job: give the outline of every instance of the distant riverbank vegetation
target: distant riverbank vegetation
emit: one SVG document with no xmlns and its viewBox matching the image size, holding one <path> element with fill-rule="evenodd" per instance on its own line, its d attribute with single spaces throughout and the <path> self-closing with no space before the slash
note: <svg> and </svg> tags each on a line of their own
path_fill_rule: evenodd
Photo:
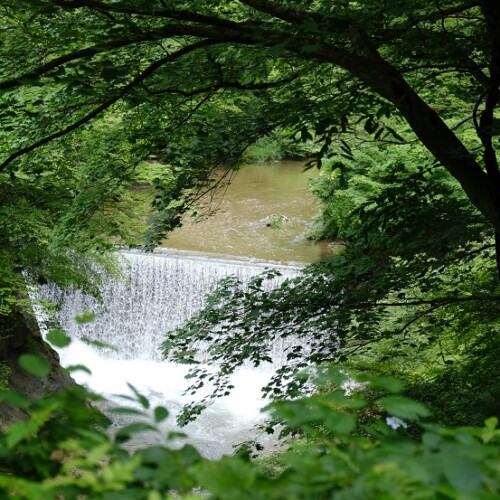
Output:
<svg viewBox="0 0 500 500">
<path fill-rule="evenodd" d="M 243 161 L 250 163 L 260 163 L 283 160 L 308 160 L 320 149 L 311 141 L 306 142 L 298 141 L 293 138 L 293 134 L 278 130 L 272 133 L 259 139 L 246 150 L 243 156 Z"/>
</svg>

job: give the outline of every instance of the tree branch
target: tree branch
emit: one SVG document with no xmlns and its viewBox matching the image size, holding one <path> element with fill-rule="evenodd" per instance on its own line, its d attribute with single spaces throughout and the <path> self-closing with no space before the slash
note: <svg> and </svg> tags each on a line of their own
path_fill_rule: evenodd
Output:
<svg viewBox="0 0 500 500">
<path fill-rule="evenodd" d="M 460 14 L 469 10 L 480 6 L 480 0 L 469 0 L 471 1 L 466 1 L 459 5 L 445 9 L 439 8 L 429 14 L 424 14 L 417 16 L 409 17 L 408 20 L 400 25 L 402 29 L 406 29 L 411 28 L 420 23 L 427 22 L 432 22 L 439 21 L 445 18 Z"/>
<path fill-rule="evenodd" d="M 149 95 L 155 96 L 156 95 L 168 94 L 168 93 L 181 95 L 185 97 L 189 97 L 203 93 L 214 91 L 221 89 L 255 90 L 262 90 L 279 87 L 280 86 L 291 82 L 298 78 L 298 73 L 288 78 L 273 82 L 267 82 L 248 84 L 243 84 L 237 81 L 220 81 L 208 86 L 188 91 L 173 87 L 156 90 L 151 89 L 143 85 L 143 87 Z"/>
<path fill-rule="evenodd" d="M 0 90 L 6 90 L 23 84 L 28 80 L 34 80 L 52 70 L 69 62 L 84 58 L 91 57 L 98 54 L 129 45 L 146 41 L 150 41 L 159 39 L 154 32 L 141 34 L 140 36 L 114 40 L 106 43 L 96 45 L 62 55 L 42 65 L 31 71 L 26 72 L 14 78 L 0 82 Z M 155 33 L 159 34 L 160 30 Z"/>
<path fill-rule="evenodd" d="M 282 4 L 279 4 L 269 0 L 238 0 L 243 4 L 247 5 L 255 10 L 259 11 L 293 24 L 302 24 L 306 18 L 311 18 L 318 22 L 320 21 L 324 21 L 324 17 L 317 14 L 313 14 L 292 9 Z"/>
<path fill-rule="evenodd" d="M 216 27 L 223 27 L 232 29 L 239 24 L 228 19 L 200 14 L 192 11 L 181 9 L 156 8 L 146 9 L 117 4 L 107 4 L 97 0 L 50 0 L 55 4 L 63 8 L 70 9 L 87 8 L 96 10 L 102 12 L 127 14 L 148 17 L 155 17 L 180 21 L 192 22 L 204 25 Z M 254 23 L 248 22 L 247 25 L 253 25 L 258 26 Z"/>
<path fill-rule="evenodd" d="M 201 32 L 198 30 L 193 30 L 189 26 L 177 25 L 167 25 L 161 28 L 142 33 L 138 35 L 125 38 L 121 38 L 89 47 L 62 55 L 40 66 L 33 70 L 22 74 L 14 78 L 0 82 L 0 90 L 6 90 L 23 84 L 28 80 L 33 80 L 69 62 L 85 58 L 126 46 L 144 42 L 157 41 L 167 37 L 192 35 L 207 38 L 202 35 L 207 34 L 215 38 L 216 33 L 210 30 Z"/>
<path fill-rule="evenodd" d="M 435 304 L 430 307 L 424 311 L 423 311 L 416 315 L 405 323 L 398 331 L 398 334 L 403 334 L 410 326 L 429 314 L 430 314 L 440 307 L 444 306 L 442 305 L 444 304 Z"/>
<path fill-rule="evenodd" d="M 149 66 L 124 87 L 120 89 L 118 93 L 104 102 L 85 116 L 65 128 L 47 136 L 32 144 L 16 151 L 0 164 L 0 172 L 3 170 L 16 159 L 56 139 L 64 136 L 84 125 L 109 108 L 133 89 L 140 84 L 162 66 L 176 60 L 184 55 L 200 48 L 214 44 L 216 42 L 204 40 L 183 48 L 161 59 L 156 61 Z"/>
<path fill-rule="evenodd" d="M 490 76 L 489 83 L 485 96 L 485 108 L 480 116 L 479 123 L 477 129 L 478 135 L 484 147 L 484 161 L 488 175 L 493 185 L 500 190 L 500 174 L 498 162 L 492 141 L 493 131 L 494 114 L 495 108 L 500 101 L 500 9 L 496 1 L 485 0 L 483 9 L 490 33 L 491 39 L 491 55 L 489 67 Z"/>
<path fill-rule="evenodd" d="M 489 68 L 490 75 L 488 87 L 485 96 L 485 108 L 481 114 L 479 121 L 476 125 L 477 131 L 484 148 L 484 154 L 483 156 L 486 169 L 491 185 L 492 196 L 496 198 L 498 203 L 500 204 L 498 197 L 500 193 L 500 173 L 498 161 L 493 143 L 493 135 L 494 115 L 495 109 L 500 101 L 500 6 L 497 0 L 483 0 L 482 5 L 482 10 L 486 20 L 491 40 L 491 52 Z M 500 228 L 495 227 L 495 233 L 496 255 L 496 262 L 498 274 L 500 275 Z"/>
<path fill-rule="evenodd" d="M 443 306 L 456 303 L 477 302 L 500 302 L 500 296 L 492 296 L 479 296 L 457 297 L 449 296 L 451 297 L 441 297 L 433 299 L 426 299 L 397 302 L 375 302 L 371 303 L 369 302 L 354 304 L 344 303 L 343 306 L 355 309 L 361 309 L 375 307 L 402 307 L 426 305 L 437 306 Z"/>
<path fill-rule="evenodd" d="M 375 48 L 361 35 L 357 41 L 360 46 L 364 46 L 361 57 L 339 50 L 330 52 L 323 46 L 311 51 L 310 57 L 315 57 L 325 62 L 329 61 L 340 66 L 367 84 L 382 97 L 395 105 L 422 143 L 461 185 L 463 190 L 471 201 L 487 219 L 495 229 L 500 230 L 500 215 L 499 196 L 491 191 L 491 182 L 474 157 L 433 108 L 428 105 L 407 82 L 399 71 L 381 56 Z"/>
<path fill-rule="evenodd" d="M 238 0 L 242 3 L 256 10 L 270 15 L 281 20 L 298 26 L 303 25 L 305 21 L 309 21 L 318 25 L 343 30 L 347 30 L 354 22 L 339 18 L 313 13 L 301 10 L 295 10 L 282 4 L 269 0 Z"/>
<path fill-rule="evenodd" d="M 64 54 L 30 71 L 24 73 L 14 78 L 0 82 L 0 90 L 5 90 L 19 86 L 29 80 L 34 80 L 69 62 L 90 57 L 102 53 L 130 45 L 160 40 L 166 38 L 178 36 L 192 36 L 224 42 L 246 43 L 251 45 L 264 44 L 264 39 L 274 45 L 285 42 L 287 38 L 282 33 L 261 29 L 257 26 L 253 27 L 248 23 L 241 23 L 229 21 L 219 24 L 206 23 L 212 27 L 181 24 L 169 24 L 157 29 L 143 32 L 135 36 L 121 38 Z M 213 28 L 220 28 L 224 26 L 225 30 Z M 213 21 L 217 18 L 208 18 Z"/>
</svg>

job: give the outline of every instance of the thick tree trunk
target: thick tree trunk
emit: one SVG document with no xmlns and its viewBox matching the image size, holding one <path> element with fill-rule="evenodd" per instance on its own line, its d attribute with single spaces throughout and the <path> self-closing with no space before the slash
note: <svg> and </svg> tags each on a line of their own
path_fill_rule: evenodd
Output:
<svg viewBox="0 0 500 500">
<path fill-rule="evenodd" d="M 359 54 L 350 54 L 343 50 L 334 47 L 330 50 L 325 47 L 318 48 L 312 55 L 323 61 L 338 65 L 365 82 L 377 93 L 389 101 L 398 109 L 422 143 L 429 151 L 458 182 L 472 203 L 485 217 L 496 231 L 500 232 L 500 186 L 497 176 L 483 170 L 475 158 L 435 111 L 426 103 L 406 81 L 400 72 L 380 56 L 367 35 L 360 30 L 353 28 L 351 35 L 353 45 L 357 47 Z M 495 53 L 500 36 L 492 39 L 492 52 Z M 489 151 L 489 158 L 494 157 L 496 162 L 495 152 Z"/>
</svg>

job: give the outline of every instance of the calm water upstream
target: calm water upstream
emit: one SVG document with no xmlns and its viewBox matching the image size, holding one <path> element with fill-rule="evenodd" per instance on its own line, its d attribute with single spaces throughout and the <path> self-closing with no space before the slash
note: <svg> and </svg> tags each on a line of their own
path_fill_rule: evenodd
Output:
<svg viewBox="0 0 500 500">
<path fill-rule="evenodd" d="M 319 260 L 324 251 L 323 247 L 305 239 L 306 228 L 318 210 L 316 199 L 309 191 L 308 181 L 318 173 L 315 169 L 304 172 L 304 162 L 278 162 L 243 166 L 234 177 L 224 194 L 218 196 L 214 203 L 218 208 L 214 215 L 197 222 L 193 219 L 186 218 L 183 227 L 174 231 L 163 244 L 163 247 L 198 253 L 200 252 L 240 258 L 251 258 L 284 262 L 296 262 L 309 263 Z"/>
</svg>

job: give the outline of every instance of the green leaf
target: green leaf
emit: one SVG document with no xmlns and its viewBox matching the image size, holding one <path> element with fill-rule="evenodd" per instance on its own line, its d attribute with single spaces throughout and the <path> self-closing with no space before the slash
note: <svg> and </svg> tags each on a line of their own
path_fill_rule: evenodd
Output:
<svg viewBox="0 0 500 500">
<path fill-rule="evenodd" d="M 50 331 L 47 335 L 47 340 L 53 345 L 57 347 L 65 347 L 71 343 L 71 338 L 66 335 L 64 331 L 59 329 L 55 329 Z"/>
<path fill-rule="evenodd" d="M 79 371 L 83 371 L 89 374 L 91 374 L 91 372 L 89 368 L 83 365 L 71 365 L 67 367 L 66 366 L 66 370 L 70 372 Z"/>
<path fill-rule="evenodd" d="M 497 429 L 498 423 L 498 417 L 491 417 L 485 421 L 485 426 L 482 430 L 481 437 L 484 443 L 488 443 L 492 441 L 497 438 L 500 438 L 500 430 Z"/>
<path fill-rule="evenodd" d="M 44 359 L 40 357 L 30 354 L 22 354 L 19 359 L 19 364 L 22 369 L 31 374 L 38 377 L 42 378 L 47 376 L 51 372 L 51 367 L 49 363 Z"/>
<path fill-rule="evenodd" d="M 429 411 L 424 405 L 413 400 L 402 396 L 389 396 L 379 399 L 378 401 L 385 410 L 392 415 L 404 419 L 414 420 L 431 415 Z"/>
<path fill-rule="evenodd" d="M 130 439 L 131 435 L 142 432 L 149 431 L 156 431 L 157 429 L 153 426 L 149 424 L 141 422 L 137 422 L 126 426 L 122 428 L 116 433 L 115 437 L 115 441 L 119 443 L 125 442 Z"/>
<path fill-rule="evenodd" d="M 35 435 L 39 428 L 38 423 L 32 419 L 26 422 L 17 422 L 8 427 L 7 432 L 6 441 L 7 447 L 11 449 L 15 447 L 18 443 Z"/>
<path fill-rule="evenodd" d="M 86 336 L 82 336 L 80 340 L 86 344 L 91 345 L 100 349 L 103 348 L 111 349 L 112 350 L 117 351 L 117 348 L 111 344 L 97 340 L 94 340 Z"/>
<path fill-rule="evenodd" d="M 232 458 L 226 457 L 217 462 L 205 462 L 195 468 L 195 473 L 202 486 L 206 488 L 220 498 L 239 498 L 244 490 L 248 489 L 254 484 L 256 477 L 255 470 L 248 463 Z"/>
<path fill-rule="evenodd" d="M 128 383 L 127 384 L 128 386 L 137 398 L 136 400 L 144 407 L 142 408 L 148 409 L 150 406 L 149 400 L 136 389 L 132 384 Z"/>
<path fill-rule="evenodd" d="M 392 393 L 397 393 L 401 392 L 404 388 L 403 382 L 398 379 L 389 376 L 367 375 L 359 375 L 356 379 L 360 382 L 369 382 L 373 387 L 380 388 L 384 389 Z"/>
<path fill-rule="evenodd" d="M 377 125 L 371 117 L 365 121 L 364 128 L 366 132 L 370 134 L 374 133 L 377 129 Z"/>
<path fill-rule="evenodd" d="M 14 391 L 6 390 L 0 390 L 0 402 L 5 403 L 20 408 L 25 409 L 29 408 L 30 404 L 31 404 L 29 398 L 23 394 Z"/>
<path fill-rule="evenodd" d="M 169 413 L 167 409 L 163 407 L 159 406 L 154 409 L 154 414 L 155 422 L 159 423 L 163 421 L 168 417 Z"/>
<path fill-rule="evenodd" d="M 334 391 L 333 393 L 325 395 L 323 398 L 327 403 L 331 402 L 337 407 L 355 409 L 360 409 L 366 406 L 367 402 L 362 398 L 355 396 L 346 396 L 344 391 Z"/>
<path fill-rule="evenodd" d="M 356 423 L 356 419 L 350 415 L 339 412 L 332 412 L 325 420 L 325 426 L 336 434 L 348 434 L 354 430 Z"/>
<path fill-rule="evenodd" d="M 404 142 L 404 138 L 399 134 L 392 128 L 386 125 L 385 127 L 388 132 L 396 139 L 402 142 Z"/>
<path fill-rule="evenodd" d="M 481 487 L 481 481 L 482 473 L 476 462 L 456 455 L 451 453 L 446 453 L 443 458 L 444 464 L 444 472 L 446 477 L 453 487 L 460 491 L 471 491 Z"/>
<path fill-rule="evenodd" d="M 110 412 L 111 413 L 119 415 L 131 415 L 144 417 L 147 416 L 144 411 L 129 407 L 117 407 L 109 410 Z"/>
<path fill-rule="evenodd" d="M 167 434 L 167 439 L 169 440 L 180 439 L 184 439 L 188 437 L 188 435 L 182 432 L 172 431 L 168 433 Z"/>
<path fill-rule="evenodd" d="M 80 315 L 75 317 L 75 321 L 79 324 L 84 324 L 92 322 L 95 318 L 95 314 L 94 314 L 87 311 Z"/>
<path fill-rule="evenodd" d="M 287 49 L 285 44 L 278 44 L 269 48 L 269 52 L 272 56 L 277 57 L 281 56 L 282 54 L 286 52 Z"/>
<path fill-rule="evenodd" d="M 498 423 L 499 421 L 497 417 L 492 417 L 485 420 L 485 427 L 490 430 L 495 430 L 498 425 Z"/>
</svg>

